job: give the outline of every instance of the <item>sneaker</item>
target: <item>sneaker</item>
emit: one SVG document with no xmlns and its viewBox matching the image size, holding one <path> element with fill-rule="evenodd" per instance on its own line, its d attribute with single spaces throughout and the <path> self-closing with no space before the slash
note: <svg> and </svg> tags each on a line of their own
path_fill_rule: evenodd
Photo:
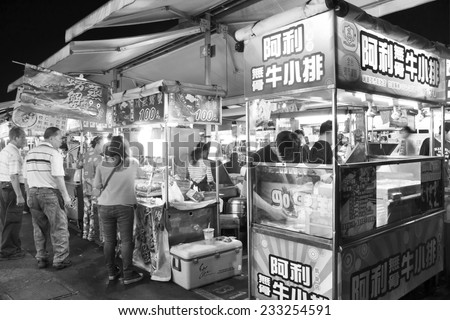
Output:
<svg viewBox="0 0 450 320">
<path fill-rule="evenodd" d="M 45 259 L 38 259 L 38 263 L 37 264 L 39 269 L 47 268 L 49 264 L 49 261 Z"/>
<path fill-rule="evenodd" d="M 71 266 L 72 264 L 71 260 L 68 258 L 67 258 L 61 262 L 57 263 L 53 263 L 53 267 L 58 270 L 60 270 Z"/>
<path fill-rule="evenodd" d="M 109 281 L 113 281 L 117 279 L 118 279 L 122 278 L 120 277 L 121 275 L 121 271 L 119 267 L 115 265 L 114 270 L 112 273 L 110 272 L 108 277 Z"/>
<path fill-rule="evenodd" d="M 135 272 L 137 271 L 132 271 L 132 274 L 129 276 L 123 279 L 123 284 L 127 285 L 130 284 L 137 282 L 143 279 L 143 274 L 141 273 Z"/>
<path fill-rule="evenodd" d="M 19 259 L 24 258 L 26 254 L 25 251 L 21 250 L 21 251 L 8 255 L 0 254 L 0 261 L 11 260 L 15 260 Z"/>
</svg>

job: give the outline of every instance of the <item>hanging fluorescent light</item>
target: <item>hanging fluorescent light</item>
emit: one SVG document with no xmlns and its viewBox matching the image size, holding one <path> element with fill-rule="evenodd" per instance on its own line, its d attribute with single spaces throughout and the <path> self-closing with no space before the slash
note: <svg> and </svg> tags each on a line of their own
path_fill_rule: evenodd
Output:
<svg viewBox="0 0 450 320">
<path fill-rule="evenodd" d="M 412 107 L 414 108 L 418 108 L 418 103 L 415 101 L 399 99 L 398 102 L 399 105 Z"/>
<path fill-rule="evenodd" d="M 394 105 L 393 100 L 392 98 L 384 96 L 376 95 L 372 95 L 373 101 L 379 102 L 389 105 L 387 106 L 392 106 Z"/>
</svg>

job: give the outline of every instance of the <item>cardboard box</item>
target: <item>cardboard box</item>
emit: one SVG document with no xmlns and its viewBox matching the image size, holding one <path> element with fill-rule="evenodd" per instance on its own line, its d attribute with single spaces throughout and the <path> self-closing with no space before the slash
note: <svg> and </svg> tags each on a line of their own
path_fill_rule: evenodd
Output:
<svg viewBox="0 0 450 320">
<path fill-rule="evenodd" d="M 172 276 L 172 280 L 177 284 L 188 290 L 238 275 L 242 273 L 242 242 L 228 237 L 221 236 L 215 238 L 210 242 L 203 240 L 190 243 L 181 244 L 171 247 L 170 252 L 171 256 Z"/>
</svg>

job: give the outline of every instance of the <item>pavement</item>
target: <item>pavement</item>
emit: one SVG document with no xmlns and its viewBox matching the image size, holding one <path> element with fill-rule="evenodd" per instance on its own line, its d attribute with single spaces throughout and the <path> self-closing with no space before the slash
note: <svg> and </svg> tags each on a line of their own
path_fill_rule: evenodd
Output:
<svg viewBox="0 0 450 320">
<path fill-rule="evenodd" d="M 167 282 L 151 281 L 149 274 L 144 273 L 143 281 L 125 286 L 118 281 L 109 282 L 105 271 L 102 248 L 98 244 L 82 239 L 78 231 L 74 228 L 70 228 L 70 245 L 72 266 L 65 269 L 57 270 L 53 268 L 37 269 L 32 231 L 31 216 L 28 214 L 23 216 L 22 237 L 22 245 L 26 253 L 25 258 L 17 260 L 0 261 L 0 300 L 10 299 L 15 300 L 45 300 L 49 299 L 66 300 L 239 300 L 248 299 L 247 272 L 246 258 L 244 255 L 243 274 L 192 290 L 187 290 L 171 281 Z M 450 300 L 450 281 L 442 274 L 435 278 L 434 285 L 428 286 L 423 285 L 406 295 L 403 299 L 414 300 Z"/>
<path fill-rule="evenodd" d="M 124 286 L 119 280 L 109 282 L 104 264 L 102 247 L 95 243 L 82 239 L 79 231 L 74 228 L 70 228 L 70 257 L 73 263 L 71 267 L 61 270 L 57 270 L 52 267 L 41 269 L 37 269 L 37 262 L 34 257 L 36 253 L 33 237 L 33 230 L 30 214 L 24 214 L 21 233 L 22 247 L 26 252 L 25 258 L 16 260 L 0 261 L 0 299 L 27 300 L 35 299 L 40 300 L 52 299 L 75 300 L 103 300 L 107 299 L 120 300 L 195 300 L 246 299 L 248 294 L 247 285 L 246 267 L 244 262 L 243 274 L 238 276 L 196 289 L 187 290 L 171 281 L 167 282 L 152 281 L 149 274 L 144 272 L 144 279 L 137 283 Z"/>
</svg>

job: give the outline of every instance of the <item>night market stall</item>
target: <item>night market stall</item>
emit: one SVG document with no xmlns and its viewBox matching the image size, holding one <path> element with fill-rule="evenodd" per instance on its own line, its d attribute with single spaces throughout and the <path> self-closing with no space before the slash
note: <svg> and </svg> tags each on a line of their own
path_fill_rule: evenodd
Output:
<svg viewBox="0 0 450 320">
<path fill-rule="evenodd" d="M 399 131 L 401 126 L 415 126 L 416 116 L 427 112 L 431 118 L 427 136 L 432 138 L 444 121 L 443 105 L 446 101 L 445 63 L 450 53 L 448 49 L 375 18 L 341 0 L 335 9 L 331 0 L 326 2 L 332 10 L 319 14 L 307 15 L 301 20 L 278 15 L 236 32 L 236 39 L 245 41 L 245 89 L 249 150 L 256 151 L 258 132 L 270 122 L 276 132 L 297 130 L 301 121 L 307 129 L 316 122 L 310 133 L 310 152 L 299 164 L 281 160 L 255 158 L 255 154 L 249 152 L 248 184 L 249 246 L 249 275 L 250 297 L 260 299 L 398 299 L 441 271 L 444 263 L 443 240 L 444 189 L 446 162 L 444 156 L 435 154 L 433 144 L 427 156 L 386 153 L 373 134 L 377 120 L 385 130 Z M 378 148 L 369 148 L 369 142 L 378 144 Z M 438 139 L 444 140 L 443 129 Z M 405 142 L 399 138 L 399 146 Z"/>
<path fill-rule="evenodd" d="M 221 210 L 221 200 L 218 196 L 234 196 L 235 186 L 223 184 L 222 165 L 215 166 L 215 187 L 210 191 L 200 190 L 200 185 L 196 185 L 188 175 L 189 155 L 201 140 L 205 143 L 208 137 L 202 137 L 201 127 L 221 124 L 221 99 L 226 93 L 217 86 L 200 85 L 162 80 L 141 87 L 114 94 L 108 104 L 113 107 L 113 123 L 130 141 L 131 152 L 140 162 L 147 176 L 137 181 L 136 190 L 138 205 L 136 212 L 134 263 L 149 272 L 154 280 L 165 281 L 170 280 L 172 268 L 180 273 L 181 269 L 169 255 L 169 247 L 173 248 L 182 243 L 189 245 L 193 242 L 204 240 L 204 229 L 214 228 L 214 236 L 220 235 L 219 215 Z M 202 282 L 195 282 L 196 286 L 216 280 L 218 275 L 211 265 L 209 271 L 202 278 Z M 219 274 L 222 278 L 235 275 L 241 270 L 242 259 L 239 268 L 235 266 L 225 273 Z M 194 271 L 189 272 L 183 267 L 183 276 L 178 277 L 174 275 L 174 280 L 182 279 L 186 281 Z M 243 246 L 239 241 L 230 239 L 228 246 L 236 246 L 240 243 L 240 254 Z M 217 250 L 216 246 L 211 245 L 209 249 Z M 202 268 L 207 268 L 205 263 Z"/>
</svg>

